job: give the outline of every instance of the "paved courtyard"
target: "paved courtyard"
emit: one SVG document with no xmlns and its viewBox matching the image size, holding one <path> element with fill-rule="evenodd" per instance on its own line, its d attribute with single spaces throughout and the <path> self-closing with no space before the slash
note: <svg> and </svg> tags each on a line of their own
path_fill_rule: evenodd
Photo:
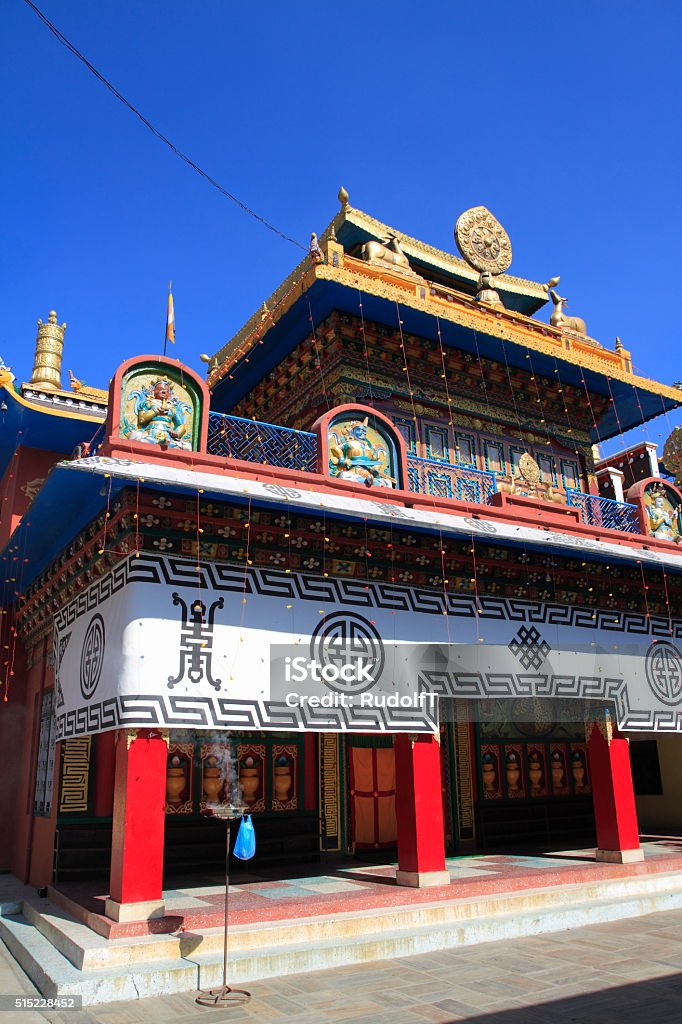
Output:
<svg viewBox="0 0 682 1024">
<path fill-rule="evenodd" d="M 225 1010 L 204 1009 L 196 1005 L 192 993 L 138 1001 L 106 1004 L 81 1011 L 39 1014 L 32 1011 L 0 1013 L 0 1019 L 25 1024 L 158 1024 L 187 1024 L 204 1021 L 208 1024 L 280 1024 L 422 1024 L 466 1021 L 475 1024 L 679 1024 L 682 1020 L 682 911 L 678 910 L 563 932 L 345 968 L 251 984 L 252 1000 L 247 1006 Z M 0 993 L 31 991 L 2 946 L 0 953 Z"/>
</svg>

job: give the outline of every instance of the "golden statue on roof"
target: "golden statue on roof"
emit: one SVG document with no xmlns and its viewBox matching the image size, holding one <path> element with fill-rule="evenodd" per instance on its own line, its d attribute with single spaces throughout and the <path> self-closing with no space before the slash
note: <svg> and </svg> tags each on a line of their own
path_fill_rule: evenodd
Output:
<svg viewBox="0 0 682 1024">
<path fill-rule="evenodd" d="M 477 206 L 462 213 L 456 222 L 454 234 L 458 249 L 463 259 L 476 270 L 494 275 L 504 273 L 512 263 L 512 252 L 510 238 L 500 223 L 485 206 Z"/>
</svg>

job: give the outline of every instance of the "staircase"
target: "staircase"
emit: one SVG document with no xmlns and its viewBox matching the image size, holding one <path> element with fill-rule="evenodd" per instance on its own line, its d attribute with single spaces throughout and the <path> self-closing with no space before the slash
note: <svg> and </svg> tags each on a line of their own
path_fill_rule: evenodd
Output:
<svg viewBox="0 0 682 1024">
<path fill-rule="evenodd" d="M 228 981 L 233 984 L 492 941 L 547 933 L 682 907 L 682 872 L 662 870 L 627 875 L 618 877 L 469 898 L 457 898 L 457 885 L 452 886 L 453 896 L 412 904 L 407 893 L 403 906 L 230 926 Z M 221 983 L 223 932 L 221 928 L 105 940 L 49 899 L 30 897 L 0 909 L 0 937 L 44 997 L 81 994 L 85 1005 L 208 988 Z"/>
</svg>

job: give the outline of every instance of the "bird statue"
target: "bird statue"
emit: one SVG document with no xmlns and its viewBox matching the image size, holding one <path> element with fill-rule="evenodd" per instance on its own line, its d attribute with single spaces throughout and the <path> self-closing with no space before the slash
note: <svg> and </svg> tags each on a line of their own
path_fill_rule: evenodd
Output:
<svg viewBox="0 0 682 1024">
<path fill-rule="evenodd" d="M 312 231 L 309 248 L 309 252 L 312 259 L 316 262 L 323 262 L 324 257 L 321 249 L 319 245 L 317 234 Z"/>
<path fill-rule="evenodd" d="M 71 389 L 76 392 L 78 392 L 82 390 L 84 386 L 84 382 L 81 381 L 74 376 L 71 370 L 69 370 L 69 377 Z"/>
<path fill-rule="evenodd" d="M 208 364 L 207 373 L 209 374 L 215 371 L 219 364 L 217 356 L 210 356 L 204 353 L 199 356 L 200 360 Z"/>
</svg>

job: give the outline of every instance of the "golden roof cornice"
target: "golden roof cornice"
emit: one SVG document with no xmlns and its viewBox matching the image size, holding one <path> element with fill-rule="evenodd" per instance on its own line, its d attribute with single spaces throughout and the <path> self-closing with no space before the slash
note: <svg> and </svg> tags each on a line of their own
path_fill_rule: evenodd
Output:
<svg viewBox="0 0 682 1024">
<path fill-rule="evenodd" d="M 680 390 L 633 374 L 630 352 L 624 349 L 612 352 L 578 336 L 570 336 L 545 323 L 511 310 L 489 307 L 470 296 L 453 292 L 448 298 L 432 293 L 426 283 L 405 278 L 352 257 L 344 256 L 343 266 L 335 267 L 328 263 L 313 263 L 306 257 L 267 302 L 267 317 L 260 309 L 216 356 L 219 365 L 208 377 L 208 387 L 213 387 L 262 341 L 268 331 L 316 281 L 326 280 L 394 302 L 484 334 L 613 378 L 680 404 Z"/>
<path fill-rule="evenodd" d="M 344 223 L 348 222 L 367 231 L 381 239 L 391 235 L 397 236 L 400 240 L 400 246 L 406 255 L 429 263 L 438 269 L 477 284 L 480 273 L 461 258 L 409 236 L 354 207 L 346 206 L 337 213 L 320 237 L 320 243 L 328 239 L 333 228 L 336 235 Z M 495 277 L 495 286 L 509 292 L 534 298 L 544 305 L 547 301 L 548 297 L 543 284 L 507 274 L 502 274 Z"/>
<path fill-rule="evenodd" d="M 94 422 L 101 423 L 106 415 L 107 409 L 106 404 L 87 397 L 81 399 L 72 392 L 66 391 L 56 391 L 44 392 L 27 384 L 22 386 L 22 394 L 9 384 L 1 384 L 0 389 L 16 403 L 30 409 L 47 415 L 73 419 L 82 419 Z"/>
</svg>

